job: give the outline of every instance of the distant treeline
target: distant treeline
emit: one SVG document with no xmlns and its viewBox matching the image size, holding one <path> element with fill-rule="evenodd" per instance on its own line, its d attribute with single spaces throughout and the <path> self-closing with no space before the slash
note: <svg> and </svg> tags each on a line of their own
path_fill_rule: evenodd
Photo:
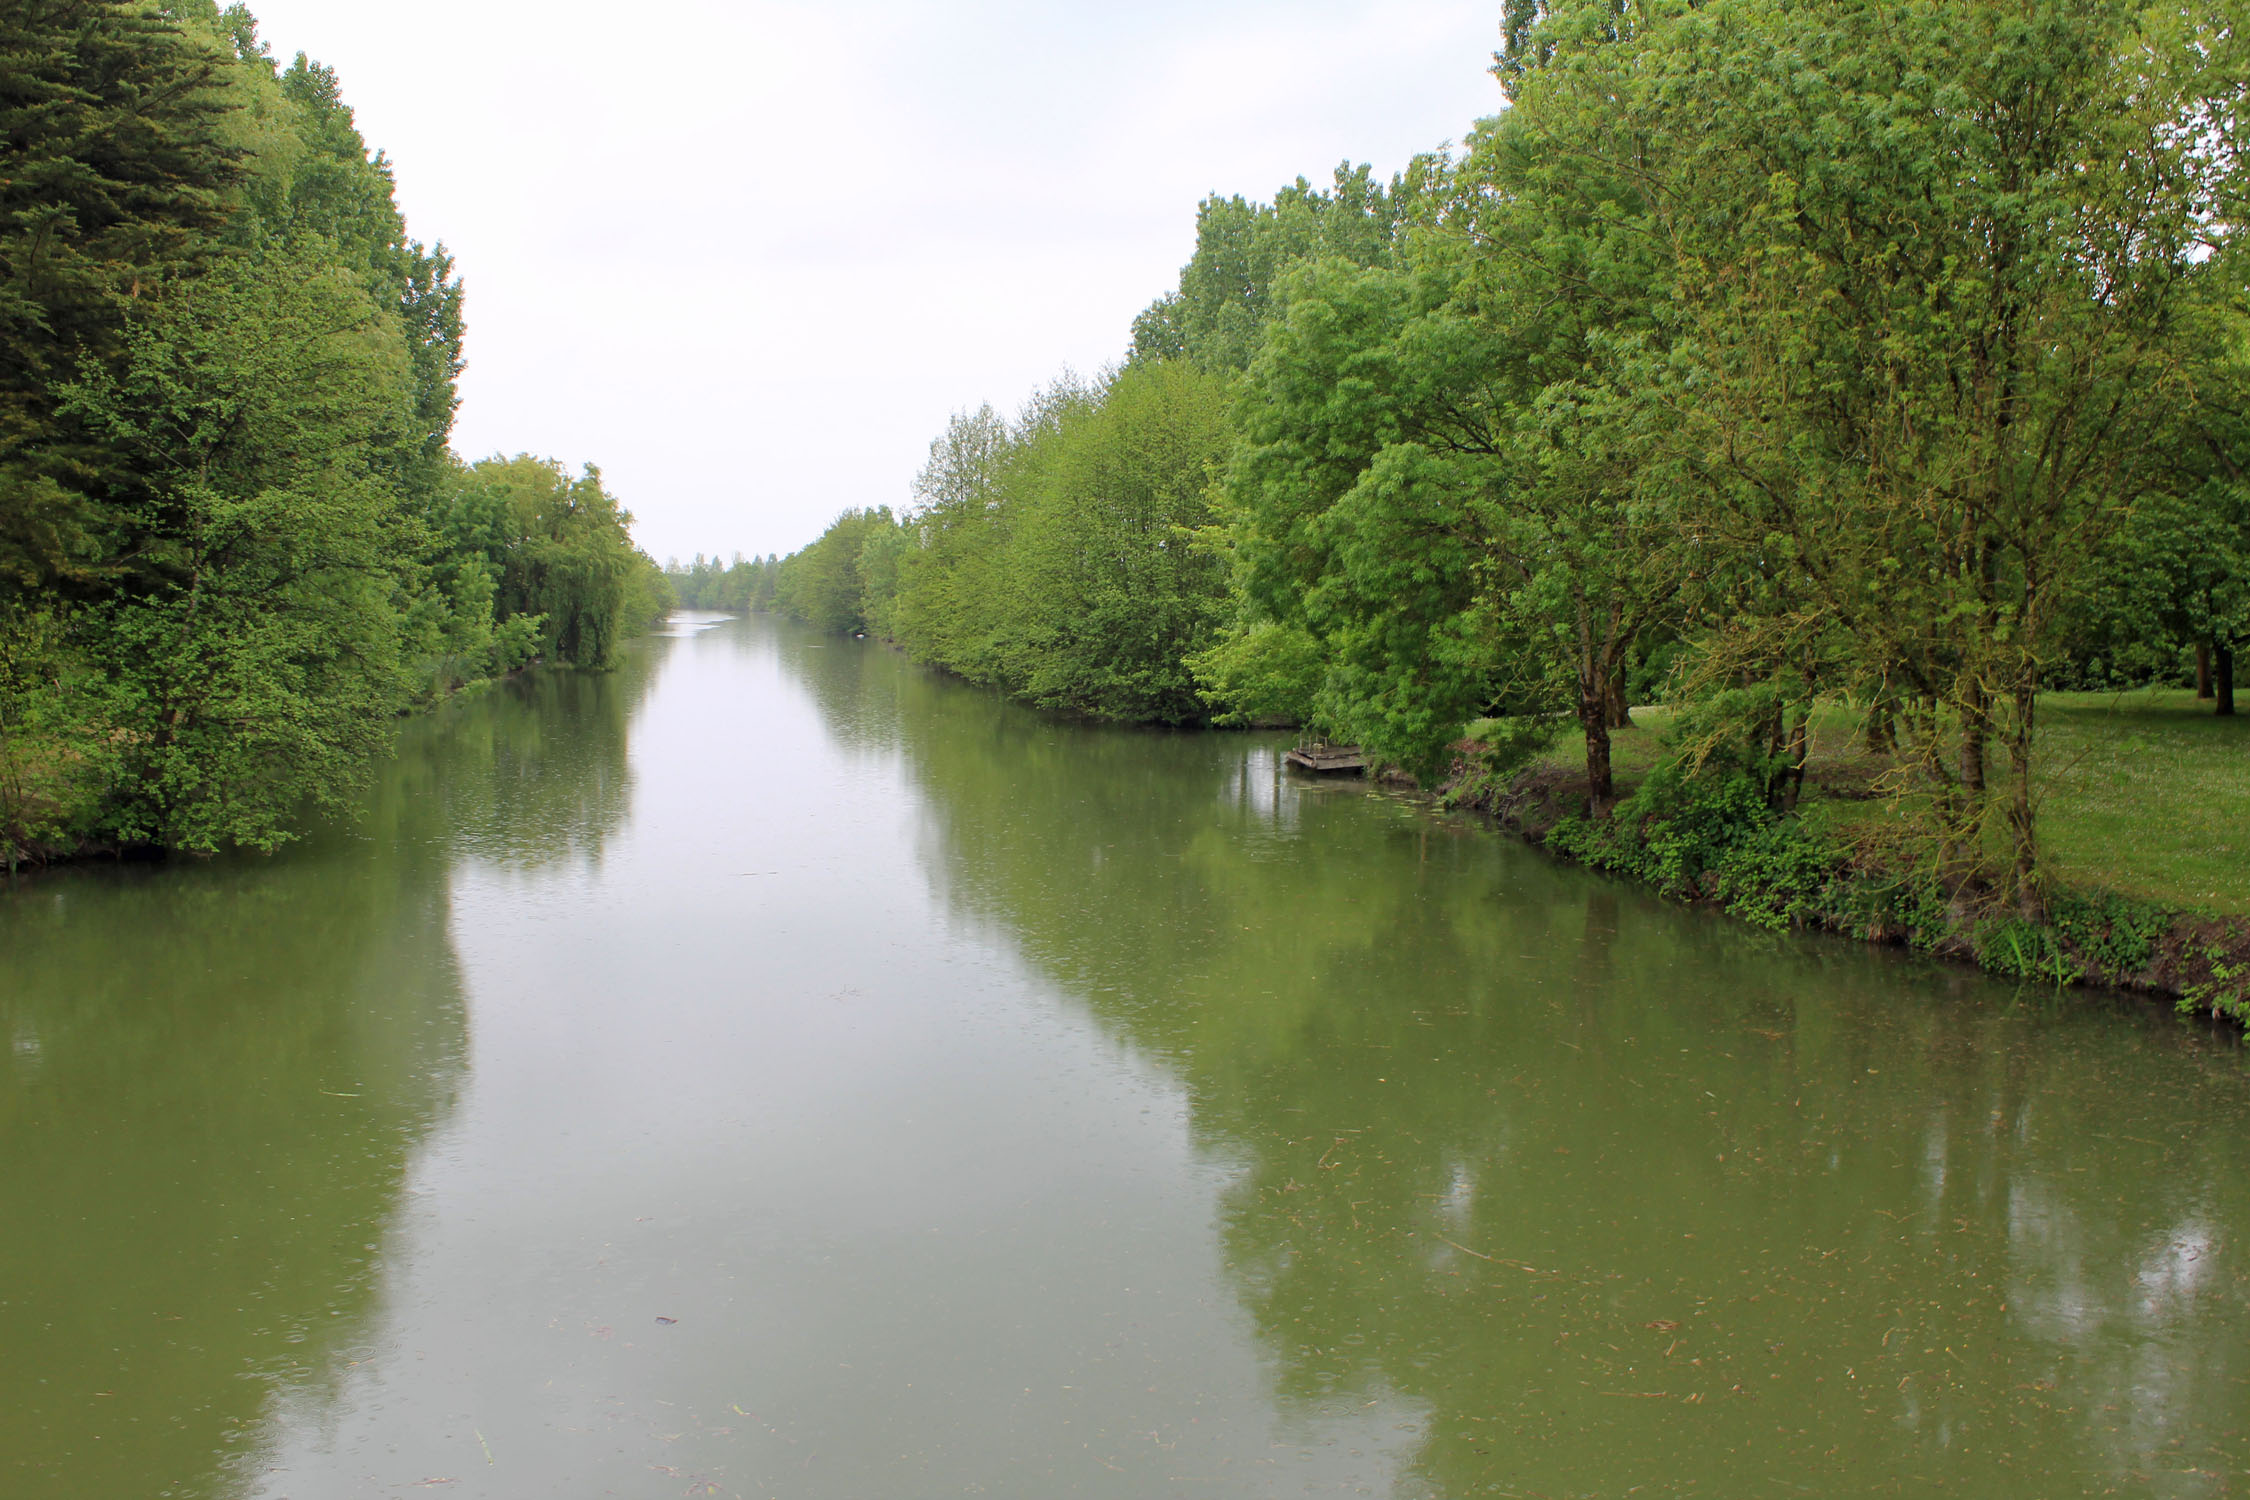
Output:
<svg viewBox="0 0 2250 1500">
<path fill-rule="evenodd" d="M 345 796 L 398 711 L 536 659 L 594 667 L 669 600 L 658 570 L 630 541 L 628 517 L 591 467 L 578 476 L 531 456 L 462 463 L 448 447 L 462 362 L 463 291 L 448 254 L 407 237 L 387 159 L 368 151 L 331 71 L 300 55 L 286 68 L 271 57 L 246 9 L 199 0 L 18 0 L 0 9 L 0 851 L 8 862 L 101 846 L 269 847 L 285 839 L 300 809 Z"/>
<path fill-rule="evenodd" d="M 774 606 L 779 570 L 779 557 L 745 558 L 738 554 L 725 564 L 715 555 L 708 558 L 698 553 L 691 564 L 683 566 L 674 559 L 667 563 L 664 572 L 679 608 L 714 611 L 766 611 Z"/>
<path fill-rule="evenodd" d="M 1509 0 L 1498 70 L 1510 107 L 1385 185 L 1347 168 L 1323 191 L 1300 181 L 1267 204 L 1209 198 L 1179 284 L 1135 321 L 1129 357 L 1097 380 L 1062 379 L 1010 420 L 981 408 L 937 438 L 908 511 L 855 510 L 779 567 L 776 603 L 821 627 L 887 635 L 918 657 L 1041 703 L 1129 721 L 1294 720 L 1436 777 L 1474 722 L 1500 762 L 1570 725 L 1585 733 L 1588 811 L 1605 818 L 1615 799 L 1608 744 L 1628 702 L 1659 696 L 1679 708 L 1671 781 L 1744 780 L 1776 812 L 1795 805 L 1815 698 L 1852 701 L 1901 769 L 1895 791 L 1947 878 L 2027 896 L 2035 888 L 2037 692 L 2200 675 L 2219 712 L 2232 712 L 2233 655 L 2250 635 L 2250 329 L 2239 240 L 2249 39 L 2221 13 L 2101 0 Z"/>
</svg>

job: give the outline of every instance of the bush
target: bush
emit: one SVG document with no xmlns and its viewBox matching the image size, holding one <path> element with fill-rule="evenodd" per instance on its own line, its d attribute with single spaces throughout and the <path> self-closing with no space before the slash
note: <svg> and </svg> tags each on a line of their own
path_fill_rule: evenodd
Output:
<svg viewBox="0 0 2250 1500">
<path fill-rule="evenodd" d="M 1846 909 L 1843 899 L 1849 888 L 1849 854 L 1843 846 L 1791 819 L 1773 821 L 1727 851 L 1714 866 L 1712 894 L 1730 913 L 1768 929 L 1830 923 Z"/>
<path fill-rule="evenodd" d="M 2172 927 L 2172 918 L 2160 908 L 2104 892 L 2066 895 L 2055 899 L 2050 912 L 2051 923 L 2067 946 L 2086 960 L 2095 971 L 2115 977 L 2127 977 L 2146 969 L 2157 957 L 2158 945 Z"/>
</svg>

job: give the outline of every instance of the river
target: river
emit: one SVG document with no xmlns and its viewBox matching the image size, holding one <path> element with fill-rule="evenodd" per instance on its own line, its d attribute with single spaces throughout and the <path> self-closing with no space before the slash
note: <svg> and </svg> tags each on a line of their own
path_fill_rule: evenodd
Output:
<svg viewBox="0 0 2250 1500">
<path fill-rule="evenodd" d="M 404 724 L 363 813 L 276 856 L 50 872 L 0 897 L 0 1495 L 31 1497 L 720 1496 L 816 1500 L 943 1496 L 2241 1495 L 2250 1480 L 2250 1074 L 2237 1042 L 2123 1001 L 2008 987 L 1919 959 L 1737 925 L 1553 863 L 1490 830 L 1366 788 L 1286 773 L 1275 737 L 1137 732 L 1056 722 L 931 675 L 882 648 L 759 619 L 682 618 L 605 677 L 535 673 Z"/>
</svg>

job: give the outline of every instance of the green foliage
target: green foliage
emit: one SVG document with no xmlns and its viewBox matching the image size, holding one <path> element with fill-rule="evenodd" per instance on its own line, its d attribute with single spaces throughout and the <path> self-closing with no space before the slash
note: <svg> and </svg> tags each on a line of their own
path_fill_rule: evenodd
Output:
<svg viewBox="0 0 2250 1500">
<path fill-rule="evenodd" d="M 1698 778 L 1671 764 L 1651 774 L 1633 796 L 1618 805 L 1612 820 L 1567 819 L 1548 835 L 1548 844 L 1567 856 L 1642 879 L 1677 897 L 1700 894 L 1704 878 L 1735 848 L 1767 827 L 1771 817 L 1761 793 L 1750 778 L 1736 773 Z"/>
<path fill-rule="evenodd" d="M 2081 956 L 2092 971 L 2115 977 L 2140 975 L 2158 958 L 2162 944 L 2174 925 L 2174 915 L 2160 906 L 2104 892 L 2067 891 L 2048 903 L 2048 921 L 2060 941 L 2073 953 Z"/>
<path fill-rule="evenodd" d="M 867 631 L 871 606 L 880 612 L 891 605 L 888 598 L 869 599 L 860 566 L 872 535 L 898 527 L 887 507 L 844 512 L 814 543 L 781 561 L 776 580 L 775 607 L 830 634 L 858 634 Z"/>
<path fill-rule="evenodd" d="M 1608 821 L 1566 816 L 1545 835 L 1546 848 L 1565 858 L 1645 882 L 1678 899 L 1709 899 L 1743 920 L 1772 929 L 1816 927 L 1966 956 L 1994 975 L 2031 984 L 2148 983 L 2159 966 L 2177 958 L 2191 921 L 2179 911 L 2097 890 L 2062 890 L 2039 912 L 1951 893 L 1926 868 L 1899 869 L 1790 815 L 1774 813 L 1756 776 L 1740 769 L 1688 772 L 1680 760 L 1662 764 Z M 2182 1009 L 2250 1017 L 2242 977 L 2250 972 L 2224 945 L 2208 946 L 2187 967 L 2203 976 L 2179 984 Z"/>
<path fill-rule="evenodd" d="M 716 555 L 707 558 L 700 553 L 685 567 L 673 560 L 664 570 L 678 608 L 746 612 L 771 609 L 778 580 L 779 557 L 745 558 L 738 553 L 724 565 Z"/>
<path fill-rule="evenodd" d="M 99 684 L 80 655 L 71 649 L 64 621 L 55 610 L 17 607 L 0 610 L 0 859 L 11 872 L 23 858 L 66 848 L 97 819 L 103 791 L 113 776 L 112 745 L 95 694 Z"/>
<path fill-rule="evenodd" d="M 198 851 L 283 842 L 301 809 L 340 801 L 403 707 L 540 658 L 596 667 L 612 660 L 620 637 L 669 605 L 669 585 L 628 540 L 626 516 L 591 471 L 577 481 L 530 459 L 461 466 L 447 450 L 462 359 L 462 292 L 449 255 L 408 239 L 386 160 L 366 148 L 332 71 L 304 57 L 278 69 L 244 7 L 32 0 L 0 13 L 0 850 L 8 861 L 137 842 Z"/>
<path fill-rule="evenodd" d="M 643 551 L 633 547 L 624 582 L 619 614 L 625 631 L 630 635 L 662 623 L 679 604 L 663 569 Z"/>
<path fill-rule="evenodd" d="M 2008 978 L 2064 986 L 2084 978 L 2084 971 L 2071 961 L 2051 929 L 2019 914 L 2005 913 L 1979 925 L 1971 941 L 1978 963 L 1989 972 Z"/>
<path fill-rule="evenodd" d="M 1834 7 L 1789 0 L 1621 7 L 1607 0 L 1526 0 L 1503 17 L 1509 111 L 1479 128 L 1459 161 L 1424 161 L 1383 207 L 1388 233 L 1330 245 L 1235 204 L 1206 203 L 1196 262 L 1136 329 L 1136 359 L 1178 358 L 1247 372 L 1223 515 L 1237 601 L 1227 638 L 1201 658 L 1205 687 L 1238 716 L 1291 697 L 1318 726 L 1427 777 L 1445 764 L 1462 725 L 1497 707 L 1576 714 L 1584 734 L 1589 811 L 1599 819 L 1612 799 L 1609 740 L 1632 687 L 1676 694 L 1702 719 L 1697 757 L 1747 776 L 1779 811 L 1802 794 L 1812 706 L 1823 693 L 1874 703 L 1906 766 L 1885 784 L 1950 892 L 1994 887 L 2037 904 L 2037 693 L 2073 652 L 2111 676 L 2176 672 L 2190 645 L 2214 665 L 2222 714 L 2245 604 L 2244 302 L 2232 233 L 2245 62 L 2233 31 L 2204 17 L 2048 0 L 2018 10 L 1953 0 Z"/>
<path fill-rule="evenodd" d="M 1763 580 L 1749 608 L 1713 626 L 1729 654 L 1816 671 L 1839 644 L 1850 673 L 1901 698 L 1924 817 L 1950 878 L 2035 887 L 2035 696 L 2061 646 L 2068 605 L 2141 495 L 2172 484 L 2179 412 L 2192 403 L 2187 330 L 2233 271 L 2224 216 L 2234 157 L 2207 122 L 2235 114 L 2243 80 L 2230 36 L 2122 3 L 1995 6 L 1952 0 L 1849 6 L 1749 0 L 1741 4 L 1660 11 L 1635 37 L 1550 64 L 1623 91 L 1615 110 L 1667 145 L 1640 174 L 1675 259 L 1680 358 L 1667 369 L 1713 536 Z M 2009 797 L 1984 767 L 1988 746 L 2007 750 Z M 1988 859 L 1986 827 L 2003 828 L 2006 859 Z"/>
<path fill-rule="evenodd" d="M 117 357 L 131 313 L 165 284 L 208 263 L 242 169 L 242 152 L 226 139 L 228 57 L 214 39 L 156 7 L 84 0 L 16 0 L 0 10 L 0 590 L 11 594 L 70 586 L 100 566 L 100 484 L 115 462 L 58 413 L 56 384 L 74 376 L 82 359 Z"/>
<path fill-rule="evenodd" d="M 1517 714 L 1481 720 L 1469 726 L 1466 738 L 1456 746 L 1456 758 L 1449 770 L 1444 798 L 1447 805 L 1492 808 L 1506 803 L 1515 789 L 1521 772 L 1546 753 L 1565 730 L 1561 716 L 1548 714 Z"/>
<path fill-rule="evenodd" d="M 896 636 L 901 572 L 911 542 L 905 529 L 895 524 L 868 526 L 861 539 L 856 569 L 864 605 L 863 612 L 867 629 L 879 637 L 890 638 Z"/>
<path fill-rule="evenodd" d="M 1230 436 L 1225 385 L 1181 364 L 1129 369 L 1086 400 L 1071 402 L 1029 434 L 1013 456 L 1003 508 L 1009 525 L 1002 565 L 1008 586 L 996 626 L 1004 644 L 1004 684 L 1034 703 L 1128 720 L 1182 723 L 1205 716 L 1188 661 L 1209 639 L 1224 597 L 1224 573 L 1194 537 L 1210 518 L 1206 491 Z"/>
<path fill-rule="evenodd" d="M 2231 954 L 2224 945 L 2213 943 L 2204 946 L 2200 955 L 2206 978 L 2183 985 L 2177 1004 L 2182 1014 L 2205 1010 L 2215 1017 L 2226 1017 L 2250 1025 L 2250 961 Z"/>
<path fill-rule="evenodd" d="M 106 607 L 76 617 L 82 650 L 98 670 L 118 777 L 105 818 L 117 837 L 203 851 L 233 842 L 268 848 L 283 839 L 299 802 L 335 803 L 353 782 L 402 694 L 388 557 L 399 531 L 398 501 L 376 469 L 381 444 L 407 400 L 406 364 L 348 275 L 286 252 L 204 278 L 134 325 L 119 369 L 90 365 L 64 393 L 63 409 L 131 467 L 136 483 L 112 499 L 121 561 Z"/>
<path fill-rule="evenodd" d="M 1775 815 L 1760 779 L 1737 768 L 1690 773 L 1681 762 L 1662 764 L 1606 821 L 1566 817 L 1546 836 L 1546 846 L 1565 857 L 1639 879 L 1679 899 L 1711 898 L 1737 917 L 1774 930 L 1799 925 L 1832 925 L 1847 906 L 1849 850 L 1792 818 Z"/>
<path fill-rule="evenodd" d="M 1273 620 L 1314 636 L 1328 664 L 1314 718 L 1426 779 L 1442 770 L 1467 723 L 1499 706 L 1574 711 L 1586 726 L 1596 813 L 1609 803 L 1606 731 L 1610 689 L 1643 633 L 1681 605 L 1675 528 L 1653 470 L 1640 464 L 1628 366 L 1638 347 L 1617 341 L 1618 299 L 1572 306 L 1581 277 L 1545 287 L 1489 284 L 1450 234 L 1409 241 L 1407 269 L 1360 269 L 1335 261 L 1306 264 L 1286 281 L 1280 310 L 1251 369 L 1227 501 L 1247 631 Z M 1482 175 L 1430 182 L 1468 207 L 1491 194 Z M 1543 221 L 1530 217 L 1507 231 L 1535 235 Z"/>
<path fill-rule="evenodd" d="M 1198 205 L 1195 253 L 1181 272 L 1177 289 L 1161 298 L 1135 320 L 1130 362 L 1136 365 L 1181 360 L 1205 372 L 1241 371 L 1251 363 L 1274 311 L 1273 300 L 1284 272 L 1304 261 L 1335 258 L 1361 267 L 1387 263 L 1409 191 L 1403 181 L 1386 188 L 1372 180 L 1368 166 L 1338 165 L 1331 190 L 1317 190 L 1303 177 L 1276 193 L 1270 204 L 1213 195 Z"/>
<path fill-rule="evenodd" d="M 649 576 L 656 567 L 633 547 L 628 530 L 631 518 L 602 484 L 598 470 L 588 464 L 575 479 L 554 460 L 522 456 L 486 459 L 454 471 L 445 522 L 460 550 L 483 557 L 496 579 L 495 618 L 502 623 L 520 617 L 537 617 L 541 658 L 587 669 L 609 666 L 621 641 L 669 606 L 669 596 Z"/>
<path fill-rule="evenodd" d="M 1096 386 L 1061 380 L 1040 395 L 1014 425 L 985 408 L 953 419 L 917 482 L 918 508 L 898 523 L 887 510 L 847 512 L 815 543 L 781 562 L 776 606 L 823 629 L 893 637 L 918 658 L 1045 706 L 1127 721 L 1187 723 L 1207 716 L 1193 671 L 1227 609 L 1226 568 L 1200 539 L 1211 518 L 1207 491 L 1231 438 L 1228 383 L 1175 362 L 1131 366 Z"/>
<path fill-rule="evenodd" d="M 1187 659 L 1203 695 L 1212 704 L 1222 706 L 1214 721 L 1221 724 L 1290 726 L 1312 722 L 1327 664 L 1320 642 L 1302 627 L 1249 616 L 1238 595 L 1229 616 L 1242 623 L 1222 634 L 1211 646 Z"/>
<path fill-rule="evenodd" d="M 2135 505 L 2074 601 L 2067 662 L 2049 674 L 2060 685 L 2107 687 L 2188 680 L 2193 651 L 2250 652 L 2250 490 L 2234 478 L 2214 476 L 2175 492 L 2156 492 Z"/>
<path fill-rule="evenodd" d="M 1757 925 L 1773 929 L 1831 923 L 1848 878 L 1848 849 L 1786 817 L 1763 824 L 1725 850 L 1712 869 L 1711 889 L 1714 897 L 1728 912 Z"/>
</svg>

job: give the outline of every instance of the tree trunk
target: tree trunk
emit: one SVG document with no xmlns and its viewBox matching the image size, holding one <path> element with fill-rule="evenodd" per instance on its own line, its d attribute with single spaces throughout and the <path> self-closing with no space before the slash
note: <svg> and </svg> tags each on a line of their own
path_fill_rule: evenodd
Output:
<svg viewBox="0 0 2250 1500">
<path fill-rule="evenodd" d="M 2199 700 L 2211 700 L 2215 695 L 2213 679 L 2211 643 L 2207 640 L 2196 642 L 2196 695 Z"/>
<path fill-rule="evenodd" d="M 1887 696 L 1878 696 L 1869 705 L 1863 723 L 1863 747 L 1870 756 L 1888 756 L 1896 753 L 1898 745 L 1896 727 L 1890 700 Z"/>
<path fill-rule="evenodd" d="M 1589 815 L 1597 820 L 1608 818 L 1615 801 L 1609 728 L 1609 699 L 1604 685 L 1597 681 L 1583 686 L 1580 693 L 1579 716 L 1586 743 L 1586 769 L 1589 793 Z"/>
<path fill-rule="evenodd" d="M 1987 783 L 1987 747 L 1989 732 L 1989 702 L 1982 689 L 1973 689 L 1964 705 L 1959 750 L 1959 773 L 1961 784 L 1974 803 L 1981 804 Z"/>
<path fill-rule="evenodd" d="M 2236 713 L 2234 685 L 2234 654 L 2231 644 L 2217 644 L 2214 649 L 2216 716 L 2231 716 Z"/>
<path fill-rule="evenodd" d="M 2029 918 L 2041 916 L 2036 877 L 2037 856 L 2033 775 L 2033 755 L 2037 678 L 2028 672 L 2013 693 L 2013 723 L 2008 726 L 2007 743 L 2013 782 L 2006 816 L 2013 848 L 2012 889 L 2020 911 Z"/>
<path fill-rule="evenodd" d="M 1809 701 L 1801 706 L 1789 730 L 1787 748 L 1788 760 L 1783 779 L 1780 811 L 1793 812 L 1800 802 L 1809 759 L 1811 705 Z"/>
<path fill-rule="evenodd" d="M 1988 705 L 1980 691 L 1957 684 L 1950 703 L 1959 718 L 1958 726 L 1948 724 L 1944 703 L 1933 701 L 1917 706 L 1915 755 L 1928 779 L 1939 833 L 1938 868 L 1940 881 L 1950 891 L 1959 891 L 1979 874 L 1983 867 L 1982 828 L 1986 810 L 1985 769 L 1989 730 Z"/>
<path fill-rule="evenodd" d="M 1606 690 L 1608 722 L 1610 728 L 1629 728 L 1633 726 L 1626 694 L 1624 665 L 1621 661 L 1609 678 Z"/>
</svg>

